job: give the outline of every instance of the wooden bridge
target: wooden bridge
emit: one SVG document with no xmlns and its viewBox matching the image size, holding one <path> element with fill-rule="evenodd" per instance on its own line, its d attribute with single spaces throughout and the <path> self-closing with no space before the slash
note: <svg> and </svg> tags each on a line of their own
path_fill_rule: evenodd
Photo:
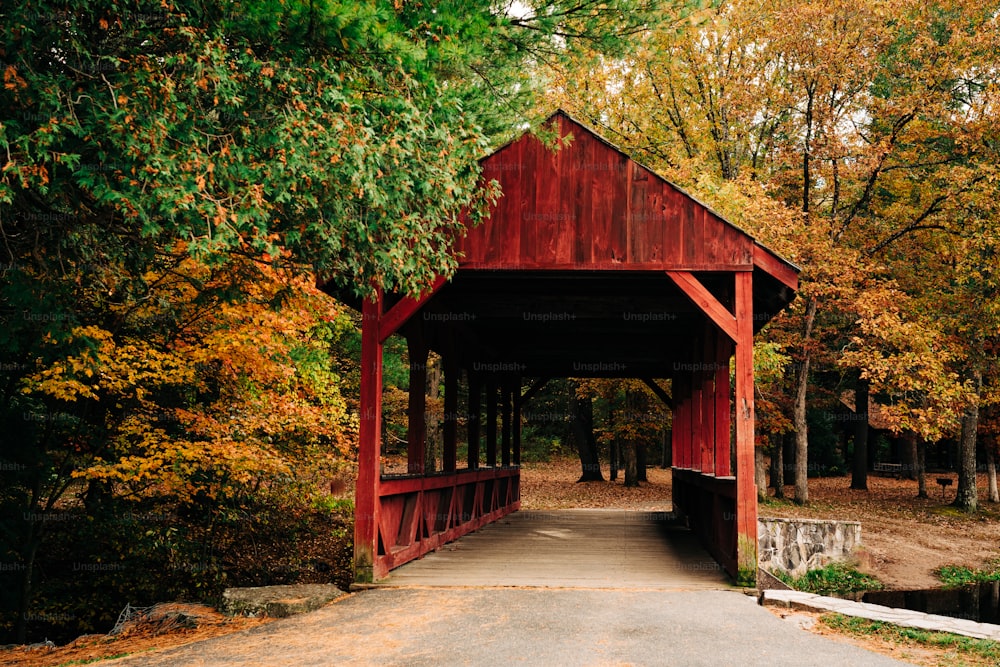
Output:
<svg viewBox="0 0 1000 667">
<path fill-rule="evenodd" d="M 753 335 L 791 301 L 797 286 L 797 269 L 696 200 L 632 159 L 567 114 L 559 111 L 549 119 L 550 128 L 573 141 L 554 153 L 528 134 L 481 160 L 485 178 L 498 180 L 504 193 L 487 221 L 453 242 L 460 266 L 450 281 L 439 277 L 419 298 L 381 293 L 361 304 L 348 295 L 336 294 L 363 311 L 359 469 L 355 510 L 355 567 L 359 583 L 379 580 L 394 568 L 519 509 L 520 411 L 536 389 L 551 377 L 614 377 L 643 379 L 670 406 L 673 416 L 673 508 L 686 516 L 704 545 L 733 578 L 752 584 L 757 567 L 754 462 Z M 407 476 L 383 477 L 380 464 L 383 343 L 394 333 L 406 336 L 411 364 Z M 444 374 L 443 473 L 425 475 L 425 363 L 431 349 L 441 356 Z M 461 469 L 457 460 L 459 385 L 464 383 L 467 456 Z M 735 382 L 730 384 L 730 360 L 734 358 Z M 670 381 L 669 394 L 656 380 Z"/>
<path fill-rule="evenodd" d="M 693 533 L 677 523 L 667 512 L 579 509 L 516 512 L 427 556 L 393 571 L 380 584 L 387 586 L 532 587 L 663 590 L 718 588 L 728 587 L 728 578 L 722 568 L 702 547 Z"/>
</svg>

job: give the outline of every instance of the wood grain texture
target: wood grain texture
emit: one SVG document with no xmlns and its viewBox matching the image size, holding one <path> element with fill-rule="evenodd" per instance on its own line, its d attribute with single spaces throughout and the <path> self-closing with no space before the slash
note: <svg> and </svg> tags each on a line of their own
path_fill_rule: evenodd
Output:
<svg viewBox="0 0 1000 667">
<path fill-rule="evenodd" d="M 736 495 L 737 539 L 747 546 L 747 551 L 740 550 L 738 567 L 741 572 L 756 572 L 757 518 L 757 498 L 754 475 L 754 417 L 753 340 L 753 317 L 752 272 L 737 274 L 735 295 L 738 332 L 735 354 L 736 358 L 735 388 L 736 438 Z M 752 555 L 748 550 L 752 544 Z"/>
<path fill-rule="evenodd" d="M 611 510 L 518 511 L 421 559 L 396 570 L 381 583 L 386 586 L 519 586 L 561 588 L 634 588 L 659 590 L 729 588 L 724 572 L 703 548 L 691 531 L 667 522 L 663 513 Z"/>
<path fill-rule="evenodd" d="M 526 134 L 481 160 L 484 180 L 496 180 L 504 192 L 487 221 L 456 241 L 461 267 L 484 269 L 517 269 L 522 268 L 580 270 L 619 268 L 706 270 L 726 266 L 730 270 L 748 270 L 754 268 L 755 240 L 664 179 L 633 160 L 585 126 L 559 112 L 548 122 L 562 137 L 571 136 L 573 140 L 552 151 L 534 137 Z"/>
<path fill-rule="evenodd" d="M 735 340 L 737 333 L 736 319 L 698 280 L 694 275 L 686 271 L 667 271 L 667 274 L 674 282 L 691 300 L 704 313 L 725 333 Z"/>
<path fill-rule="evenodd" d="M 400 328 L 405 323 L 446 284 L 446 278 L 438 277 L 418 298 L 404 297 L 380 318 L 378 336 L 380 343 L 384 343 L 387 338 L 397 332 Z"/>
<path fill-rule="evenodd" d="M 732 474 L 731 461 L 731 413 L 729 359 L 733 356 L 733 344 L 731 339 L 721 332 L 716 332 L 717 348 L 715 382 L 716 387 L 715 406 L 715 444 L 716 448 L 715 459 L 715 475 L 719 477 L 726 477 Z"/>
<path fill-rule="evenodd" d="M 380 318 L 382 310 L 381 292 L 375 300 L 366 300 L 363 305 L 362 328 L 362 353 L 360 399 L 361 410 L 359 426 L 358 477 L 356 486 L 355 505 L 355 549 L 354 560 L 357 581 L 371 581 L 379 575 L 374 569 L 377 552 L 377 528 L 379 517 L 379 494 L 382 380 L 382 345 L 378 336 Z"/>
</svg>

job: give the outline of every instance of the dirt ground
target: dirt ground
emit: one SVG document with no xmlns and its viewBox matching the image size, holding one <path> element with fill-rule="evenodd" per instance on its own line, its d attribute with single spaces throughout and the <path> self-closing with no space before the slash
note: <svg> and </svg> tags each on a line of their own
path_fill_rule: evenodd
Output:
<svg viewBox="0 0 1000 667">
<path fill-rule="evenodd" d="M 933 573 L 939 566 L 951 564 L 979 568 L 992 559 L 1000 558 L 1000 506 L 986 502 L 980 515 L 970 517 L 954 511 L 946 504 L 954 498 L 954 484 L 945 500 L 931 477 L 930 499 L 916 499 L 916 482 L 871 476 L 868 492 L 849 490 L 849 478 L 810 479 L 810 504 L 802 508 L 788 501 L 771 499 L 760 506 L 761 516 L 843 519 L 861 521 L 863 548 L 860 567 L 895 589 L 934 587 L 941 584 Z M 586 507 L 655 510 L 670 509 L 670 470 L 648 468 L 649 481 L 636 488 L 625 488 L 621 475 L 616 482 L 576 483 L 581 470 L 577 459 L 560 459 L 545 463 L 526 463 L 522 469 L 522 508 L 535 510 Z M 175 646 L 244 629 L 263 623 L 268 619 L 228 618 L 202 607 L 198 627 L 167 631 L 154 624 L 114 638 L 102 636 L 83 637 L 64 647 L 0 651 L 0 665 L 21 665 L 29 667 L 75 663 Z M 870 640 L 844 639 L 916 664 L 932 665 L 943 664 L 935 652 Z M 821 634 L 837 634 L 819 623 L 810 629 Z M 794 490 L 790 486 L 785 491 L 790 498 Z M 982 478 L 981 496 L 986 482 Z"/>
<path fill-rule="evenodd" d="M 974 568 L 983 567 L 988 561 L 1000 558 L 1000 505 L 982 501 L 986 486 L 985 474 L 978 480 L 983 511 L 971 517 L 949 506 L 954 499 L 955 474 L 929 476 L 929 499 L 916 499 L 917 483 L 913 481 L 871 476 L 868 481 L 869 491 L 851 491 L 849 477 L 812 479 L 809 484 L 810 504 L 804 508 L 787 501 L 769 501 L 760 506 L 761 516 L 842 519 L 862 522 L 862 547 L 860 569 L 876 576 L 890 588 L 899 590 L 936 587 L 941 584 L 934 572 L 943 565 L 958 565 Z M 950 477 L 954 482 L 942 499 L 941 488 L 933 481 L 939 477 Z M 788 487 L 785 494 L 791 498 L 795 489 Z"/>
<path fill-rule="evenodd" d="M 228 617 L 205 605 L 178 603 L 159 605 L 160 617 L 133 624 L 115 636 L 101 635 L 85 635 L 64 646 L 56 647 L 24 647 L 0 651 L 0 664 L 22 667 L 46 667 L 58 665 L 85 664 L 102 660 L 177 646 L 248 629 L 269 622 L 274 619 L 241 617 Z M 174 614 L 183 614 L 194 627 L 178 627 L 168 620 Z"/>
<path fill-rule="evenodd" d="M 637 488 L 626 488 L 621 473 L 616 481 L 576 483 L 581 473 L 579 459 L 556 459 L 549 462 L 523 464 L 521 472 L 521 486 L 522 510 L 536 510 L 586 508 L 628 509 L 669 511 L 671 507 L 670 471 L 657 468 L 647 468 L 648 481 Z M 609 476 L 606 465 L 603 472 L 606 481 Z"/>
</svg>

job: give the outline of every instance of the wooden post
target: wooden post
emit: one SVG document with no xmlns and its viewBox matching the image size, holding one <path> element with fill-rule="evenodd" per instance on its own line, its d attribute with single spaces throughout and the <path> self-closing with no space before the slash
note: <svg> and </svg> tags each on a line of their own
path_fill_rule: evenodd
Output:
<svg viewBox="0 0 1000 667">
<path fill-rule="evenodd" d="M 497 414 L 497 384 L 495 375 L 490 375 L 486 381 L 486 465 L 492 468 L 496 467 L 497 439 L 497 426 L 496 422 Z"/>
<path fill-rule="evenodd" d="M 688 373 L 691 391 L 690 396 L 691 422 L 690 467 L 696 471 L 702 471 L 702 452 L 705 446 L 704 441 L 705 435 L 702 412 L 703 402 L 703 372 L 700 368 L 700 357 L 692 356 L 691 369 Z"/>
<path fill-rule="evenodd" d="M 442 358 L 445 385 L 443 435 L 442 467 L 445 472 L 452 472 L 456 471 L 458 392 L 458 385 L 460 369 L 452 351 Z"/>
<path fill-rule="evenodd" d="M 679 468 L 686 469 L 691 469 L 691 420 L 690 399 L 689 372 L 681 371 L 678 375 L 676 399 L 678 403 L 677 418 L 678 454 Z"/>
<path fill-rule="evenodd" d="M 382 378 L 382 345 L 379 338 L 379 326 L 382 309 L 381 291 L 374 300 L 365 300 L 363 305 L 359 440 L 358 467 L 355 504 L 354 569 L 356 583 L 369 583 L 373 581 L 375 574 L 374 567 L 377 554 L 377 529 L 379 517 L 379 503 Z"/>
<path fill-rule="evenodd" d="M 422 332 L 418 326 L 413 329 L 411 335 L 407 336 L 407 345 L 410 362 L 409 377 L 407 448 L 408 456 L 407 474 L 423 475 L 425 468 L 426 428 L 426 396 L 428 349 L 423 339 Z"/>
<path fill-rule="evenodd" d="M 512 418 L 513 424 L 513 429 L 512 433 L 513 439 L 513 466 L 520 466 L 521 460 L 521 408 L 522 404 L 521 389 L 521 378 L 519 377 L 514 381 L 513 410 Z"/>
<path fill-rule="evenodd" d="M 716 344 L 715 327 L 706 322 L 705 338 L 703 348 L 703 360 L 701 376 L 702 387 L 702 402 L 700 410 L 702 418 L 701 425 L 703 432 L 701 452 L 701 470 L 704 475 L 715 475 L 715 458 L 716 438 L 715 429 L 716 371 Z"/>
<path fill-rule="evenodd" d="M 502 383 L 501 388 L 501 463 L 503 467 L 509 467 L 511 463 L 511 449 L 512 413 L 513 409 L 512 402 L 512 383 L 510 378 L 505 378 Z"/>
<path fill-rule="evenodd" d="M 672 421 L 671 432 L 671 466 L 674 468 L 680 468 L 680 454 L 679 439 L 680 441 L 679 414 L 680 402 L 679 398 L 680 386 L 678 373 L 674 372 L 671 377 L 671 417 Z"/>
<path fill-rule="evenodd" d="M 737 583 L 746 586 L 755 585 L 757 566 L 757 497 L 755 485 L 753 351 L 753 313 L 752 272 L 738 272 L 736 276 L 736 309 L 737 330 L 735 387 L 736 417 L 736 457 Z"/>
<path fill-rule="evenodd" d="M 482 382 L 479 375 L 469 370 L 467 374 L 469 387 L 467 419 L 468 443 L 467 465 L 469 470 L 475 470 L 479 468 L 480 435 Z"/>
<path fill-rule="evenodd" d="M 732 343 L 728 336 L 720 331 L 717 335 L 717 366 L 715 376 L 715 473 L 717 477 L 731 476 L 731 419 L 729 359 L 732 355 Z"/>
</svg>

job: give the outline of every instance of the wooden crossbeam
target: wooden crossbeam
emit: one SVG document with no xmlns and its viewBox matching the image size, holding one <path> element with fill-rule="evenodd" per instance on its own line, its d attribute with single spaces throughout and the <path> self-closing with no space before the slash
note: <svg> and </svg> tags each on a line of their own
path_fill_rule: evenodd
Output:
<svg viewBox="0 0 1000 667">
<path fill-rule="evenodd" d="M 736 317 L 716 299 L 692 273 L 685 271 L 667 271 L 666 273 L 671 279 L 699 309 L 703 312 L 722 330 L 735 342 L 737 336 Z"/>
<path fill-rule="evenodd" d="M 798 275 L 796 271 L 793 267 L 778 259 L 770 251 L 756 243 L 753 249 L 753 262 L 755 267 L 759 268 L 792 290 L 798 290 Z"/>
<path fill-rule="evenodd" d="M 381 317 L 379 325 L 379 342 L 384 343 L 387 338 L 397 332 L 402 325 L 407 321 L 433 296 L 442 288 L 447 281 L 444 277 L 438 277 L 425 293 L 416 298 L 406 296 Z"/>
<path fill-rule="evenodd" d="M 520 404 L 522 407 L 528 401 L 539 391 L 546 385 L 551 378 L 547 377 L 542 377 L 537 379 L 521 397 Z"/>
<path fill-rule="evenodd" d="M 641 380 L 668 408 L 672 406 L 672 399 L 652 378 L 642 377 Z"/>
</svg>

